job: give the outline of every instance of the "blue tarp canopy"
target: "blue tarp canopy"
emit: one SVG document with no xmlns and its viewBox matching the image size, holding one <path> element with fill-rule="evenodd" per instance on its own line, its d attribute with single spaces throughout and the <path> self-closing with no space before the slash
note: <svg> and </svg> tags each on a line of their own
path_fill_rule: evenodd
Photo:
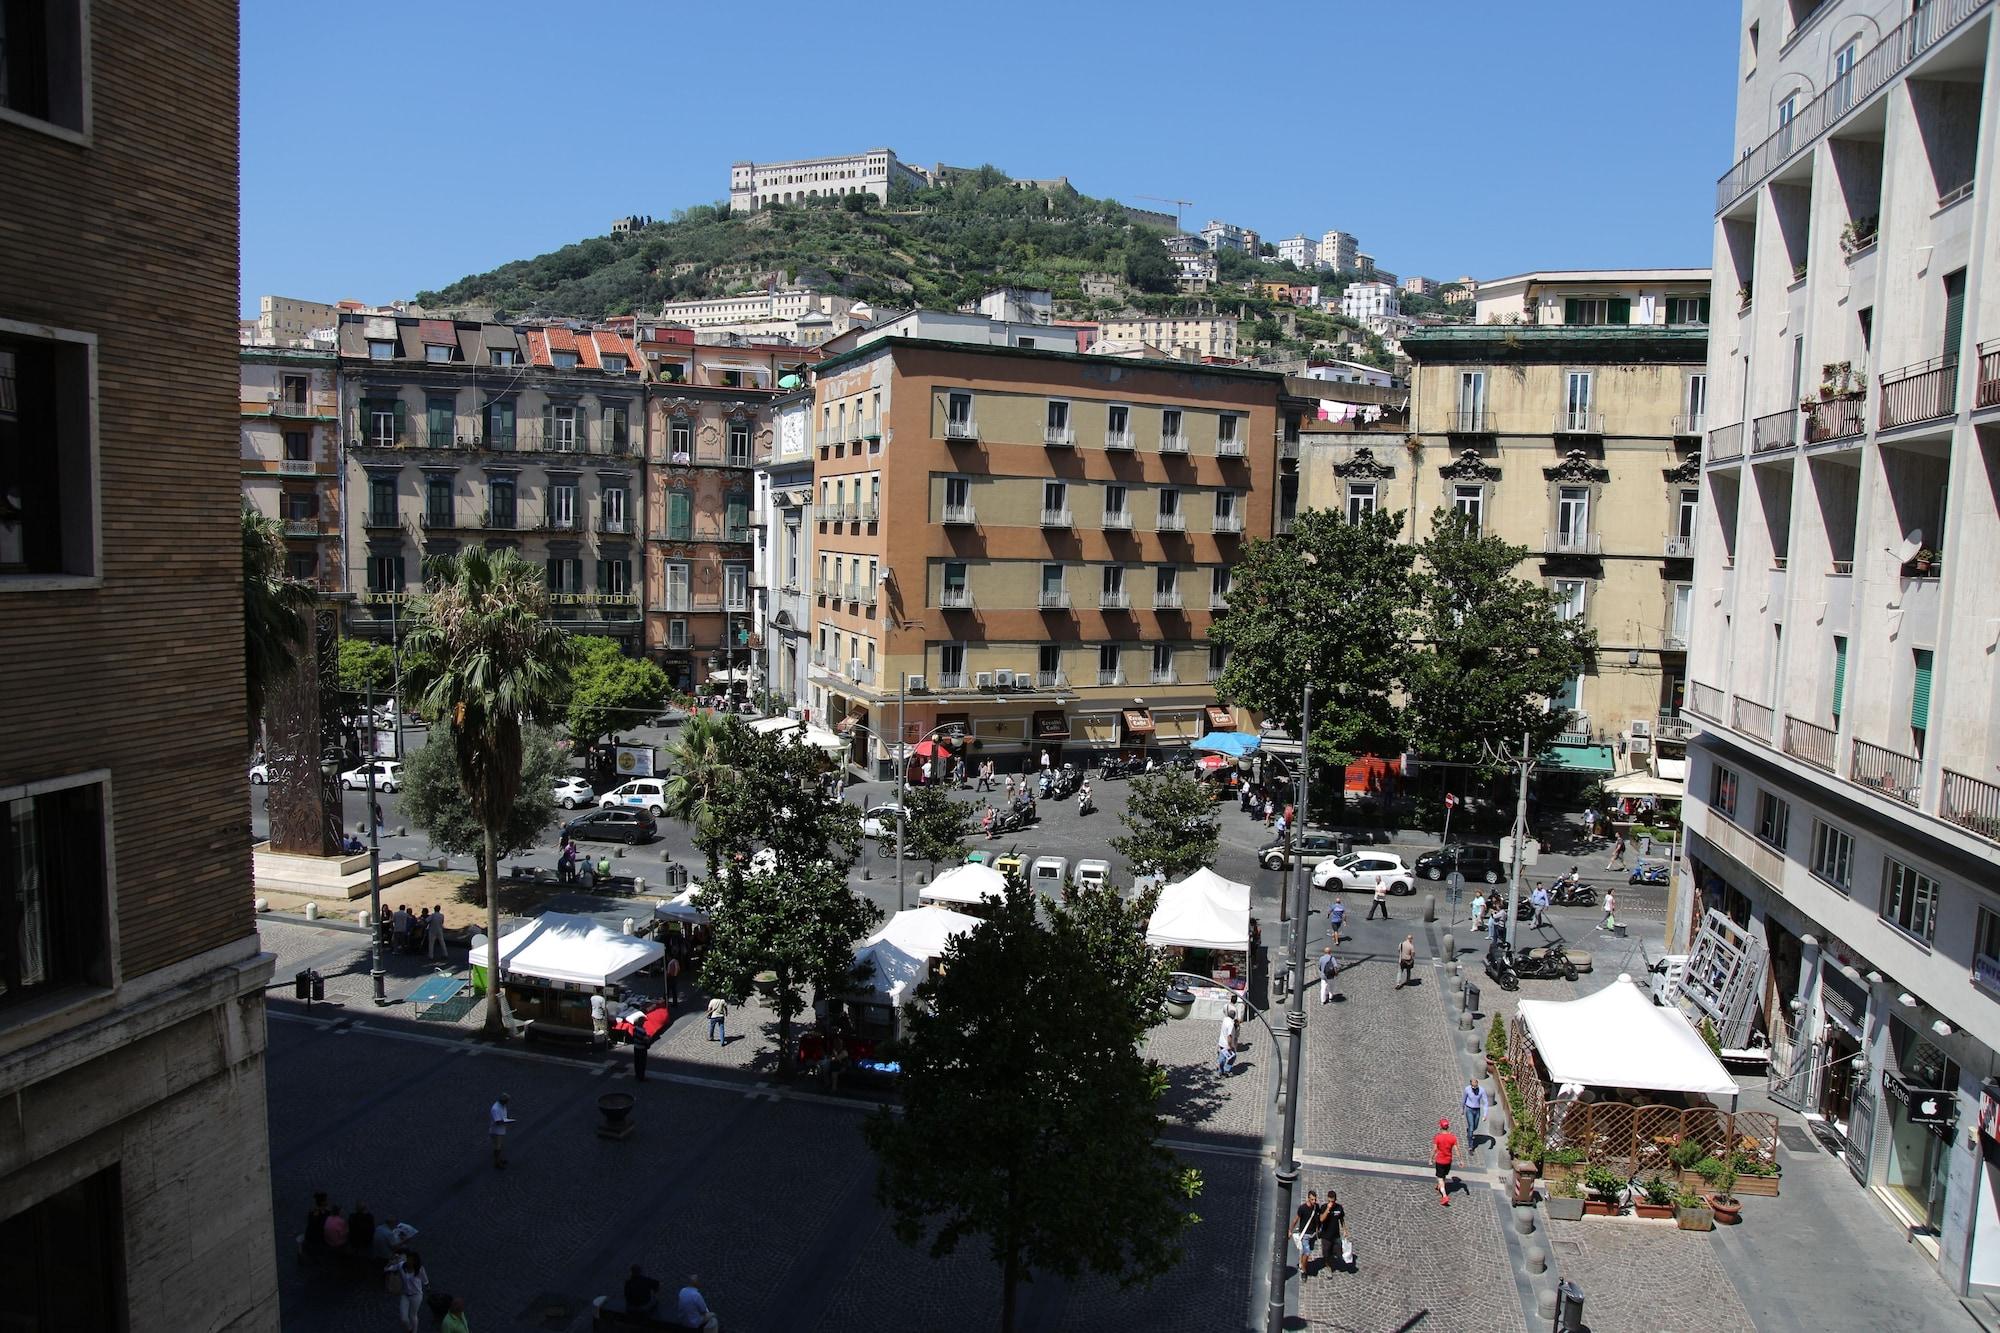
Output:
<svg viewBox="0 0 2000 1333">
<path fill-rule="evenodd" d="M 1219 753 L 1240 757 L 1258 749 L 1261 743 L 1260 736 L 1239 732 L 1211 732 L 1192 743 L 1191 750 Z"/>
</svg>

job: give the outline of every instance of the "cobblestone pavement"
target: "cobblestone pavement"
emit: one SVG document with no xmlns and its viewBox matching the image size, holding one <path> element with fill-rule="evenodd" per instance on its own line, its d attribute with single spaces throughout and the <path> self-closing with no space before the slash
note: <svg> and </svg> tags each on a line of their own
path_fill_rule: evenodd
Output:
<svg viewBox="0 0 2000 1333">
<path fill-rule="evenodd" d="M 1546 1240 L 1565 1281 L 1575 1283 L 1584 1293 L 1584 1322 L 1594 1330 L 1699 1330 L 1703 1333 L 1754 1333 L 1757 1328 L 1716 1256 L 1711 1233 L 1682 1231 L 1670 1221 L 1588 1217 L 1576 1222 L 1549 1221 Z"/>
</svg>

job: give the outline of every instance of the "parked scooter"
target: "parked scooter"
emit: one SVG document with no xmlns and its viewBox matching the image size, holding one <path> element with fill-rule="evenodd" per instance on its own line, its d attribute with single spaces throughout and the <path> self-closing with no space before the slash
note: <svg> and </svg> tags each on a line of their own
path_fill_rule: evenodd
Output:
<svg viewBox="0 0 2000 1333">
<path fill-rule="evenodd" d="M 1521 979 L 1552 979 L 1561 978 L 1574 981 L 1578 971 L 1567 955 L 1564 944 L 1558 941 L 1544 946 L 1537 946 L 1514 952 L 1509 961 L 1514 974 Z"/>
<path fill-rule="evenodd" d="M 1671 878 L 1671 868 L 1667 863 L 1642 860 L 1634 865 L 1629 875 L 1628 884 L 1667 885 Z"/>
<path fill-rule="evenodd" d="M 1130 777 L 1143 771 L 1141 763 L 1136 759 L 1128 759 L 1122 756 L 1113 755 L 1106 758 L 1101 762 L 1098 775 L 1099 780 L 1110 780 Z"/>
<path fill-rule="evenodd" d="M 1077 815 L 1082 816 L 1094 813 L 1096 808 L 1091 790 L 1087 782 L 1076 791 Z"/>
<path fill-rule="evenodd" d="M 1495 943 L 1488 951 L 1485 964 L 1486 975 L 1504 991 L 1516 991 L 1519 986 L 1519 977 L 1502 943 Z"/>
<path fill-rule="evenodd" d="M 1587 884 L 1558 879 L 1549 889 L 1551 903 L 1556 905 L 1577 906 L 1588 906 L 1596 904 L 1598 895 L 1594 887 Z"/>
<path fill-rule="evenodd" d="M 1083 782 L 1083 776 L 1073 763 L 1065 763 L 1054 773 L 1051 795 L 1059 799 L 1075 794 Z"/>
</svg>

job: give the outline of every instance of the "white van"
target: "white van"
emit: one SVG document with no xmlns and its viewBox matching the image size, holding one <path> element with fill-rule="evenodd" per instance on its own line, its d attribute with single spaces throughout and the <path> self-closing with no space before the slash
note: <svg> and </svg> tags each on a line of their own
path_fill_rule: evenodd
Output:
<svg viewBox="0 0 2000 1333">
<path fill-rule="evenodd" d="M 621 807 L 643 809 L 656 817 L 663 817 L 666 813 L 665 780 L 657 778 L 643 778 L 629 781 L 601 796 L 596 803 L 601 808 Z"/>
</svg>

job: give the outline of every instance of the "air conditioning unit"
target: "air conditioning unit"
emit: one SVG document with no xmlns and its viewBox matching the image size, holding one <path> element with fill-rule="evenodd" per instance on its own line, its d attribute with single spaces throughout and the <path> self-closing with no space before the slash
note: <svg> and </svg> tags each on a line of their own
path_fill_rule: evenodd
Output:
<svg viewBox="0 0 2000 1333">
<path fill-rule="evenodd" d="M 1693 553 L 1693 544 L 1691 540 L 1679 538 L 1667 539 L 1665 546 L 1665 556 L 1669 558 L 1691 558 Z"/>
<path fill-rule="evenodd" d="M 1014 681 L 1014 687 L 1017 692 L 1032 692 L 1035 688 L 1035 681 L 1031 673 L 1023 671 L 1015 674 Z"/>
<path fill-rule="evenodd" d="M 1649 753 L 1651 748 L 1651 737 L 1634 732 L 1629 738 L 1628 749 L 1629 753 L 1636 756 Z"/>
<path fill-rule="evenodd" d="M 980 672 L 975 674 L 975 685 L 978 690 L 990 690 L 994 688 L 994 677 L 992 672 Z"/>
<path fill-rule="evenodd" d="M 1652 730 L 1652 722 L 1645 720 L 1635 720 L 1629 723 L 1628 729 L 1630 736 L 1637 738 L 1650 737 Z"/>
<path fill-rule="evenodd" d="M 911 693 L 928 693 L 929 689 L 926 676 L 920 674 L 907 677 L 907 690 Z"/>
<path fill-rule="evenodd" d="M 994 685 L 999 689 L 1003 690 L 1012 689 L 1014 685 L 1015 673 L 1008 669 L 998 669 L 994 674 Z"/>
</svg>

